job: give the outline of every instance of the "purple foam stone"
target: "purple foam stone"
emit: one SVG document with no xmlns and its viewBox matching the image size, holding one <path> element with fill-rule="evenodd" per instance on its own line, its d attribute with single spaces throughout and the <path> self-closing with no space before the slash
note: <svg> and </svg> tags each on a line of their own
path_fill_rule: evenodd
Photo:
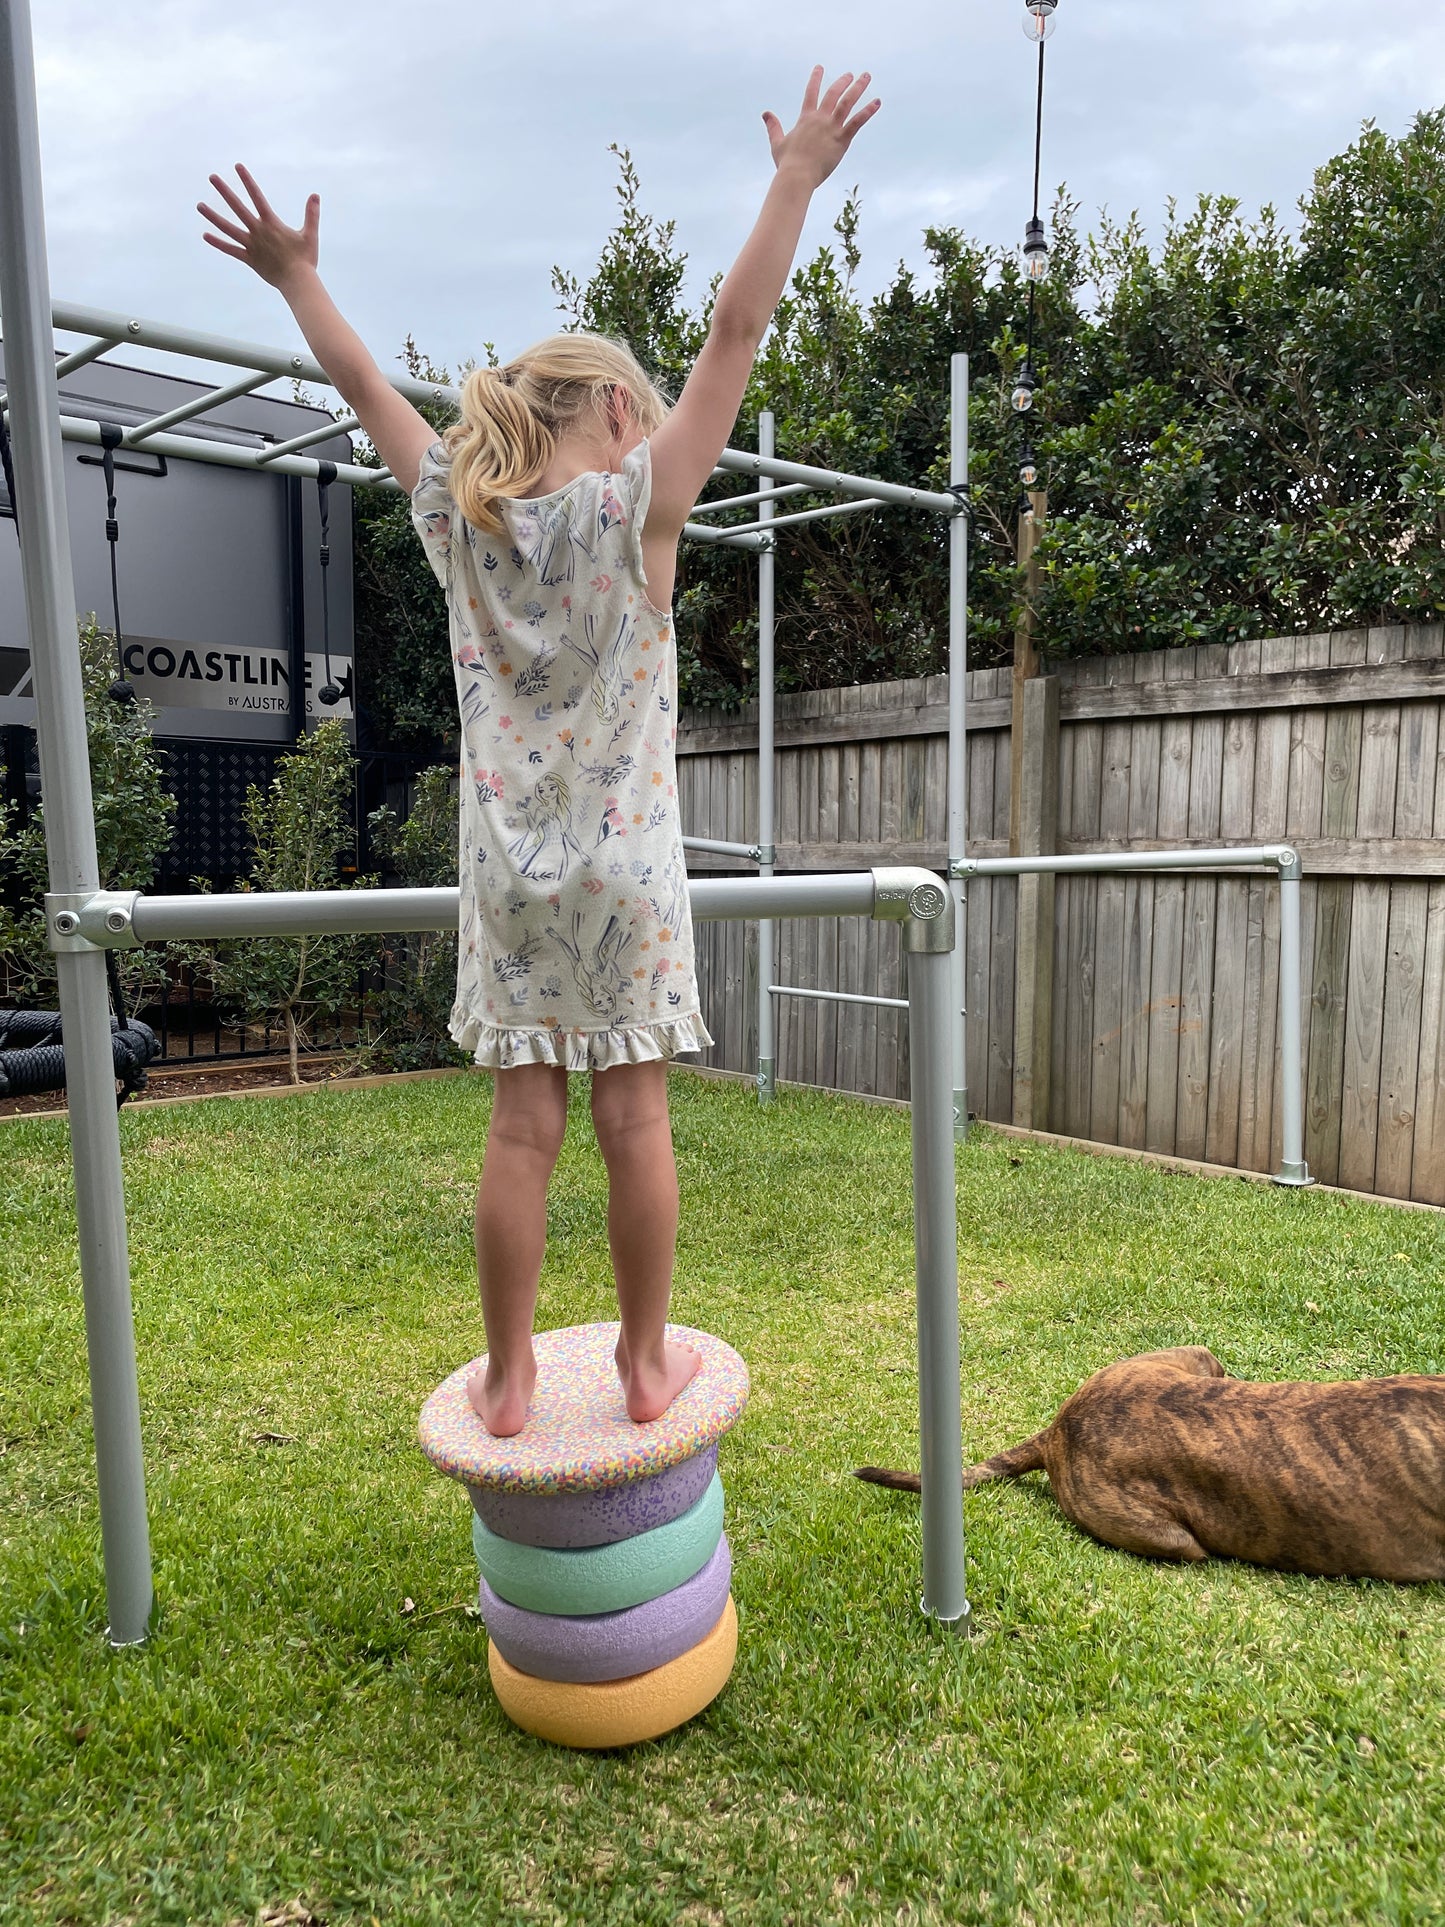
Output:
<svg viewBox="0 0 1445 1927">
<path fill-rule="evenodd" d="M 726 1606 L 731 1580 L 731 1551 L 724 1535 L 706 1565 L 684 1584 L 645 1603 L 619 1611 L 589 1616 L 560 1616 L 529 1611 L 501 1599 L 483 1579 L 480 1583 L 479 1604 L 488 1635 L 503 1657 L 516 1669 L 537 1678 L 568 1683 L 597 1683 L 632 1677 L 666 1664 L 694 1648 L 715 1627 Z"/>
<path fill-rule="evenodd" d="M 472 1505 L 484 1525 L 499 1537 L 531 1547 L 579 1549 L 617 1543 L 666 1524 L 689 1510 L 708 1488 L 716 1470 L 718 1451 L 716 1442 L 694 1456 L 649 1477 L 595 1490 L 557 1493 L 514 1492 L 468 1485 Z"/>
</svg>

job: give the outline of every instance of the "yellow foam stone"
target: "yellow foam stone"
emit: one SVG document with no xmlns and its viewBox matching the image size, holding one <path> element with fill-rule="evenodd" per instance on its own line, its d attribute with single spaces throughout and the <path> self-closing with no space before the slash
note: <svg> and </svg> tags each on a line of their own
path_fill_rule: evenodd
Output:
<svg viewBox="0 0 1445 1927">
<path fill-rule="evenodd" d="M 712 1630 L 693 1648 L 667 1664 L 629 1678 L 599 1683 L 580 1684 L 547 1680 L 519 1671 L 489 1641 L 489 1670 L 499 1702 L 512 1721 L 524 1730 L 556 1744 L 583 1749 L 602 1749 L 626 1746 L 662 1736 L 697 1716 L 717 1695 L 730 1677 L 737 1649 L 737 1619 L 730 1593 L 721 1617 Z"/>
</svg>

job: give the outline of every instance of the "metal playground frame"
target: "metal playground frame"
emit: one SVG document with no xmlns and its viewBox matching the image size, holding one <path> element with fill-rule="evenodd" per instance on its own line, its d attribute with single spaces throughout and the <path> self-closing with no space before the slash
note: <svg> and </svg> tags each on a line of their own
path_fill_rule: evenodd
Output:
<svg viewBox="0 0 1445 1927">
<path fill-rule="evenodd" d="M 768 645 L 760 708 L 765 719 L 758 877 L 691 881 L 689 902 L 697 919 L 858 916 L 903 922 L 908 988 L 923 1527 L 923 1612 L 954 1627 L 969 1625 L 963 1541 L 955 1140 L 963 1125 L 963 890 L 968 875 L 1249 866 L 1274 868 L 1282 882 L 1281 1029 L 1284 1096 L 1284 1183 L 1308 1182 L 1301 1151 L 1299 860 L 1286 848 L 970 861 L 964 850 L 964 605 L 966 594 L 966 361 L 956 356 L 952 370 L 954 479 L 949 494 L 934 494 L 776 461 L 766 426 L 760 455 L 727 451 L 721 470 L 760 476 L 757 524 L 740 530 L 693 522 L 689 535 L 759 549 Z M 448 889 L 163 898 L 99 889 L 62 464 L 63 440 L 99 442 L 99 424 L 60 417 L 57 377 L 125 341 L 240 368 L 241 377 L 126 433 L 125 443 L 170 456 L 316 476 L 305 443 L 337 432 L 337 424 L 282 444 L 249 448 L 167 431 L 279 376 L 327 380 L 311 358 L 82 308 L 50 306 L 28 0 L 0 0 L 0 297 L 49 860 L 48 938 L 56 959 L 67 1064 L 71 1139 L 111 1643 L 124 1646 L 146 1638 L 153 1600 L 122 1167 L 110 1044 L 106 951 L 171 938 L 457 928 L 460 892 Z M 849 499 L 808 516 L 885 503 L 924 508 L 951 518 L 949 878 L 902 866 L 841 875 L 772 875 L 772 533 L 777 494 L 830 489 Z M 384 471 L 344 465 L 336 478 L 360 486 L 397 486 Z M 396 377 L 392 385 L 417 401 L 448 400 L 450 391 Z M 90 336 L 56 364 L 53 329 Z M 770 929 L 760 975 L 766 1012 L 772 974 Z M 771 1018 L 763 1054 L 771 1089 Z"/>
</svg>

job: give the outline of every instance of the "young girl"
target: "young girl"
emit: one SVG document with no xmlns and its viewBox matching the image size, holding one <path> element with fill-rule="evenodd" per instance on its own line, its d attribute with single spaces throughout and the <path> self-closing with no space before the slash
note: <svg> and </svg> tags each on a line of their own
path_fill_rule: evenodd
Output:
<svg viewBox="0 0 1445 1927">
<path fill-rule="evenodd" d="M 565 1133 L 567 1072 L 592 1070 L 591 1113 L 609 1177 L 608 1233 L 622 1323 L 616 1358 L 628 1413 L 638 1423 L 658 1419 L 700 1366 L 696 1352 L 665 1337 L 679 1213 L 666 1087 L 667 1061 L 712 1043 L 699 1011 L 675 775 L 676 665 L 670 610 L 680 533 L 734 426 L 758 347 L 786 283 L 811 197 L 880 103 L 860 107 L 870 76 L 843 74 L 825 93 L 815 67 L 793 129 L 764 114 L 776 171 L 754 229 L 717 295 L 708 337 L 679 399 L 670 411 L 627 348 L 594 334 L 556 335 L 498 369 L 476 369 L 462 388 L 462 420 L 443 439 L 387 382 L 318 279 L 319 196 L 311 195 L 300 230 L 280 222 L 246 168 L 236 167 L 250 203 L 217 174 L 209 178 L 235 220 L 201 203 L 209 244 L 244 262 L 284 295 L 313 352 L 414 504 L 412 517 L 447 596 L 461 719 L 461 943 L 452 1036 L 497 1075 L 475 1219 L 477 1266 L 489 1355 L 468 1392 L 489 1432 L 506 1437 L 522 1430 L 536 1374 L 531 1335 L 545 1243 L 547 1186 Z"/>
</svg>

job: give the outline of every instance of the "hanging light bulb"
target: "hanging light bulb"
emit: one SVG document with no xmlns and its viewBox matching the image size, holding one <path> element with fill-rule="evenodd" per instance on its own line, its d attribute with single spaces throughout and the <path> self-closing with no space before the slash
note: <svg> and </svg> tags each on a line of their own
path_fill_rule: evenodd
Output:
<svg viewBox="0 0 1445 1927">
<path fill-rule="evenodd" d="M 1014 411 L 1020 414 L 1026 414 L 1032 409 L 1036 384 L 1031 368 L 1026 365 L 1015 384 L 1011 394 L 1011 405 Z"/>
<path fill-rule="evenodd" d="M 135 701 L 136 693 L 131 682 L 123 677 L 118 677 L 111 685 L 108 692 L 110 698 L 122 707 L 127 706 Z"/>
<path fill-rule="evenodd" d="M 342 689 L 333 681 L 328 681 L 317 692 L 319 701 L 324 705 L 331 707 L 339 703 L 343 695 Z"/>
<path fill-rule="evenodd" d="M 1055 28 L 1057 0 L 1026 0 L 1026 11 L 1022 25 L 1026 39 L 1037 44 L 1052 36 Z"/>
<path fill-rule="evenodd" d="M 1021 484 L 1026 489 L 1036 488 L 1038 477 L 1038 471 L 1034 454 L 1031 447 L 1025 446 L 1021 453 L 1019 473 Z"/>
<path fill-rule="evenodd" d="M 1044 279 L 1048 271 L 1049 252 L 1042 220 L 1035 215 L 1026 223 L 1026 232 L 1022 250 L 1026 274 L 1031 281 L 1038 282 Z"/>
</svg>

